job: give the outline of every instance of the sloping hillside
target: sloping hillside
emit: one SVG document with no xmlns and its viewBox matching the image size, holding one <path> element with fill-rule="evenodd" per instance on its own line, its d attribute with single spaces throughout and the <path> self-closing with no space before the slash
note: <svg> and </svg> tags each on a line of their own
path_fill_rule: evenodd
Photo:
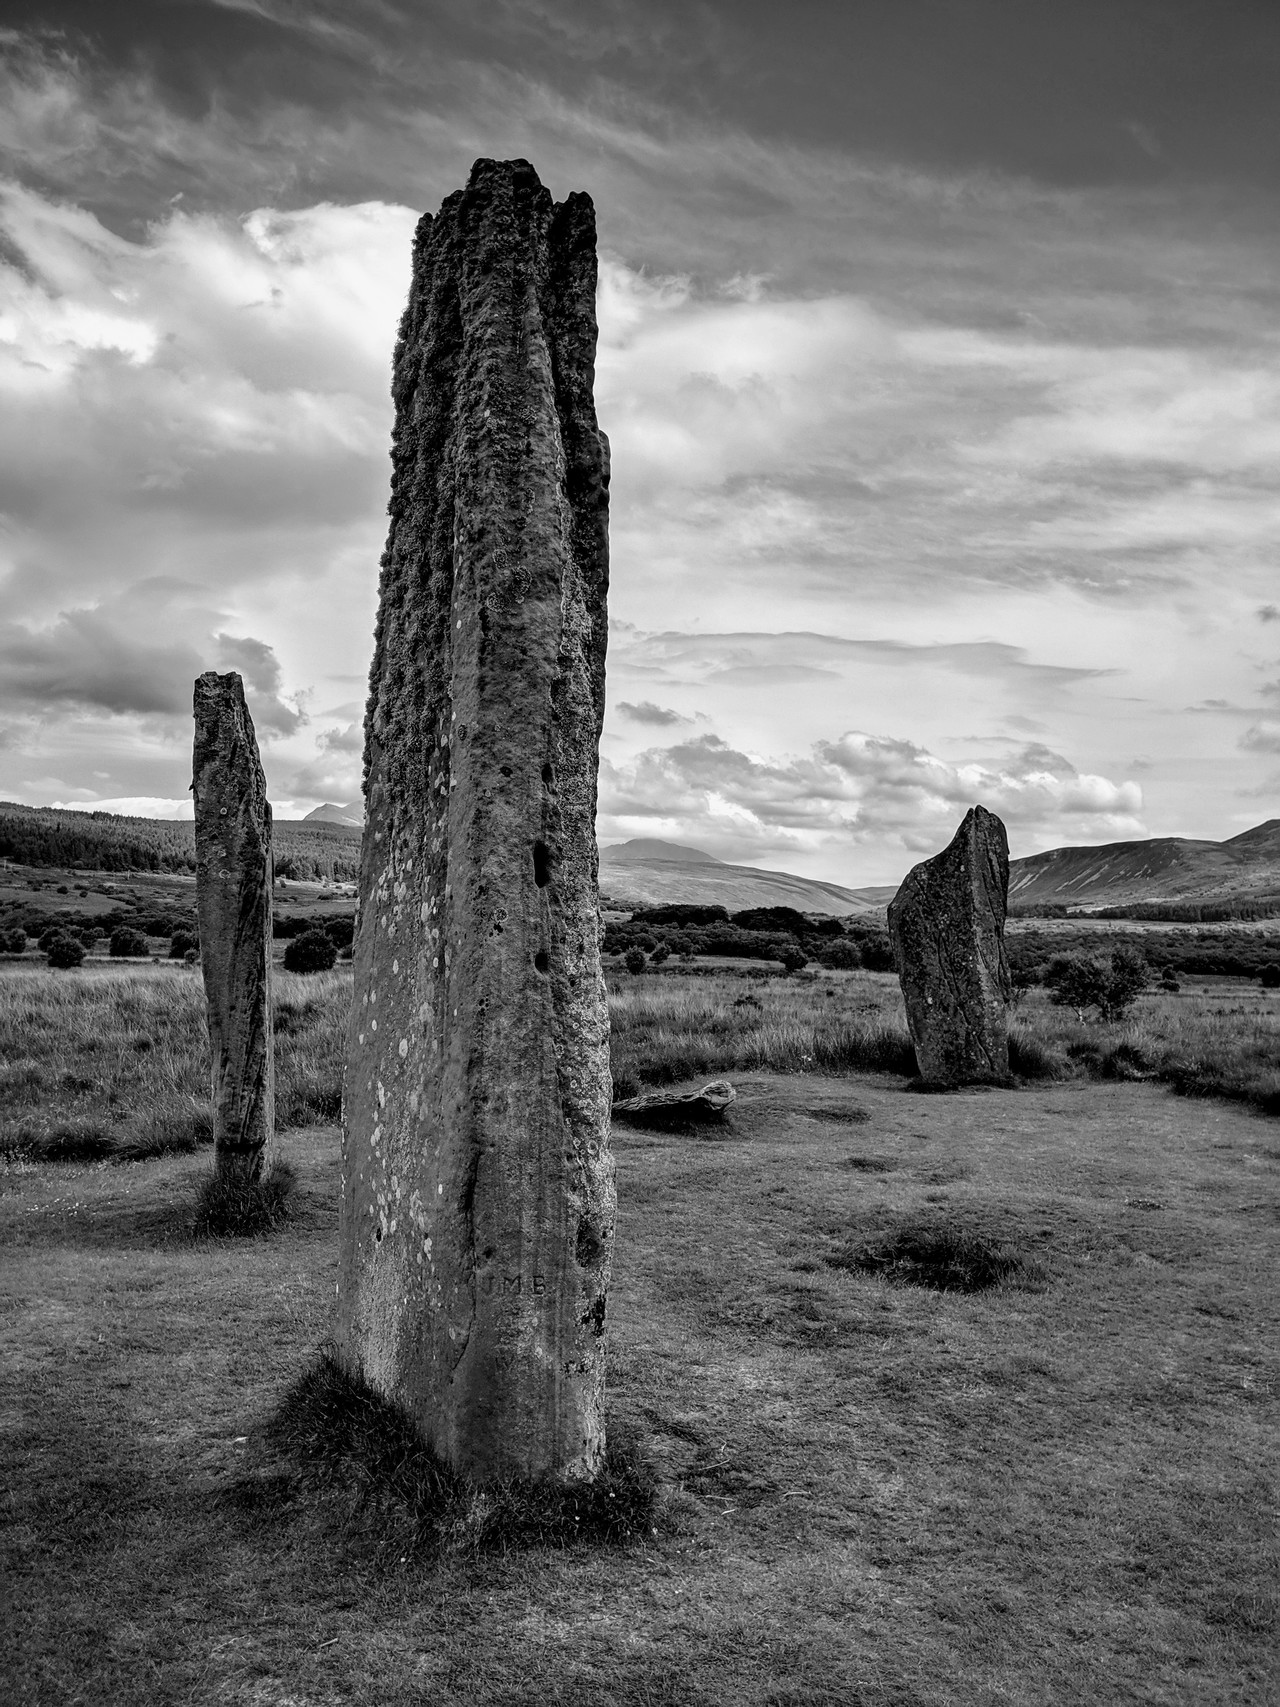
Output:
<svg viewBox="0 0 1280 1707">
<path fill-rule="evenodd" d="M 190 820 L 161 820 L 104 813 L 37 808 L 0 801 L 0 855 L 17 865 L 71 870 L 193 872 L 195 867 L 194 826 Z M 273 846 L 278 872 L 287 861 L 286 875 L 352 881 L 358 874 L 361 827 L 323 822 L 276 820 L 273 827 Z"/>
<path fill-rule="evenodd" d="M 1065 847 L 1010 862 L 1010 901 L 1021 904 L 1038 903 L 1096 907 L 1163 901 L 1280 901 L 1280 820 L 1271 820 L 1224 842 L 1178 838 L 1161 838 L 1088 847 Z"/>
<path fill-rule="evenodd" d="M 622 908 L 678 902 L 725 906 L 730 913 L 752 907 L 785 905 L 802 912 L 843 916 L 878 911 L 894 893 L 894 887 L 856 890 L 791 874 L 723 863 L 699 850 L 643 838 L 600 850 L 600 885 L 602 894 Z"/>
</svg>

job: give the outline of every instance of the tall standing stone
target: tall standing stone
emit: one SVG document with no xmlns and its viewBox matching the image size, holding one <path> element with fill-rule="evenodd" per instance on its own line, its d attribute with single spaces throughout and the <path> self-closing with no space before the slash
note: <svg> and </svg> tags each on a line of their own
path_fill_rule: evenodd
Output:
<svg viewBox="0 0 1280 1707">
<path fill-rule="evenodd" d="M 274 1144 L 274 1078 L 271 1003 L 272 885 L 272 817 L 252 723 L 239 674 L 207 672 L 196 680 L 194 692 L 195 731 L 193 772 L 199 934 L 213 1063 L 216 1165 L 220 1174 L 246 1182 L 259 1179 Z"/>
<path fill-rule="evenodd" d="M 603 1459 L 603 1330 L 615 1211 L 609 1127 L 608 1019 L 599 955 L 595 806 L 606 643 L 608 446 L 593 409 L 596 260 L 593 203 L 582 193 L 555 205 L 528 163 L 477 161 L 467 186 L 418 224 L 412 282 L 395 357 L 392 497 L 366 724 L 366 812 L 346 1079 L 337 1341 L 346 1364 L 406 1408 L 443 1458 L 481 1482 L 514 1475 L 570 1481 L 592 1477 Z"/>
<path fill-rule="evenodd" d="M 980 806 L 970 809 L 946 850 L 911 869 L 888 908 L 888 921 L 921 1079 L 930 1084 L 1005 1083 L 1009 1081 L 1008 1014 L 1011 985 L 1004 943 L 1009 867 L 1007 836 L 1001 819 Z"/>
</svg>

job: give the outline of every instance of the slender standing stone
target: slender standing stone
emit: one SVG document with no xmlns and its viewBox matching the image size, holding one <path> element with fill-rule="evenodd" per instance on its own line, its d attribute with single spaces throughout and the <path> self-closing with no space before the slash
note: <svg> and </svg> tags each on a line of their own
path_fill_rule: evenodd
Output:
<svg viewBox="0 0 1280 1707">
<path fill-rule="evenodd" d="M 934 1086 L 1009 1082 L 1008 1011 L 1011 987 L 1003 935 L 1007 906 L 1009 860 L 1005 827 L 999 818 L 980 806 L 970 809 L 946 850 L 911 869 L 888 908 L 888 921 L 921 1079 Z"/>
<path fill-rule="evenodd" d="M 573 1480 L 592 1477 L 603 1459 L 603 1330 L 615 1211 L 609 1123 L 608 1019 L 599 955 L 595 805 L 606 642 L 608 449 L 593 404 L 596 260 L 593 203 L 581 193 L 556 206 L 528 163 L 479 160 L 467 185 L 417 228 L 411 289 L 395 357 L 392 496 L 366 726 L 366 813 L 346 1080 L 337 1341 L 347 1365 L 405 1407 L 444 1459 L 481 1481 L 516 1476 Z"/>
<path fill-rule="evenodd" d="M 248 1182 L 257 1180 L 270 1160 L 274 1142 L 274 1076 L 271 1007 L 272 879 L 272 817 L 252 723 L 239 674 L 206 672 L 195 683 L 194 795 L 199 935 L 213 1063 L 216 1163 L 219 1174 Z"/>
</svg>

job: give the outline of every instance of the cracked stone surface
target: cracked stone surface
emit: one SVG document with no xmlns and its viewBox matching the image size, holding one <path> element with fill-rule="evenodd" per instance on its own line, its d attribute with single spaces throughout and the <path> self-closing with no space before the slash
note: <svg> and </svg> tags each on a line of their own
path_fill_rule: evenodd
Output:
<svg viewBox="0 0 1280 1707">
<path fill-rule="evenodd" d="M 272 880 L 272 818 L 252 721 L 239 674 L 206 672 L 195 681 L 193 775 L 199 935 L 213 1064 L 216 1166 L 221 1173 L 255 1181 L 270 1162 L 274 1141 L 274 1074 L 271 1011 Z"/>
<path fill-rule="evenodd" d="M 603 1458 L 604 1319 L 616 1211 L 609 1127 L 608 1019 L 599 953 L 595 809 L 606 646 L 608 444 L 595 419 L 595 210 L 586 194 L 555 204 L 527 162 L 479 160 L 465 188 L 417 227 L 410 294 L 395 355 L 392 494 L 366 725 L 366 801 L 352 1015 L 344 1093 L 344 1149 L 336 1339 L 347 1365 L 406 1408 L 445 1459 L 481 1481 L 515 1475 L 575 1481 L 595 1474 Z"/>
<path fill-rule="evenodd" d="M 889 906 L 888 921 L 920 1074 L 923 1081 L 936 1086 L 1009 1082 L 1008 1017 L 1011 986 L 1004 941 L 1009 869 L 1007 837 L 1002 820 L 979 805 L 969 811 L 947 849 L 912 868 Z"/>
</svg>

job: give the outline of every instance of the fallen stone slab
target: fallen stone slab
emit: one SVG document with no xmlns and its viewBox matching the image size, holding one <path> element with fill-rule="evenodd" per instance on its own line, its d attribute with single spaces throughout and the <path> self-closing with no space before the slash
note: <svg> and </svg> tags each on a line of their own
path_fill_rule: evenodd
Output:
<svg viewBox="0 0 1280 1707">
<path fill-rule="evenodd" d="M 1011 982 L 1004 942 L 1009 863 L 1006 831 L 1000 819 L 981 806 L 971 808 L 945 851 L 911 869 L 888 908 L 888 921 L 922 1086 L 932 1088 L 1009 1083 L 1008 1024 Z"/>
<path fill-rule="evenodd" d="M 698 1126 L 722 1124 L 737 1096 L 733 1086 L 726 1081 L 711 1081 L 698 1092 L 678 1093 L 656 1091 L 617 1101 L 612 1106 L 613 1119 L 632 1125 L 667 1130 L 686 1130 Z"/>
</svg>

